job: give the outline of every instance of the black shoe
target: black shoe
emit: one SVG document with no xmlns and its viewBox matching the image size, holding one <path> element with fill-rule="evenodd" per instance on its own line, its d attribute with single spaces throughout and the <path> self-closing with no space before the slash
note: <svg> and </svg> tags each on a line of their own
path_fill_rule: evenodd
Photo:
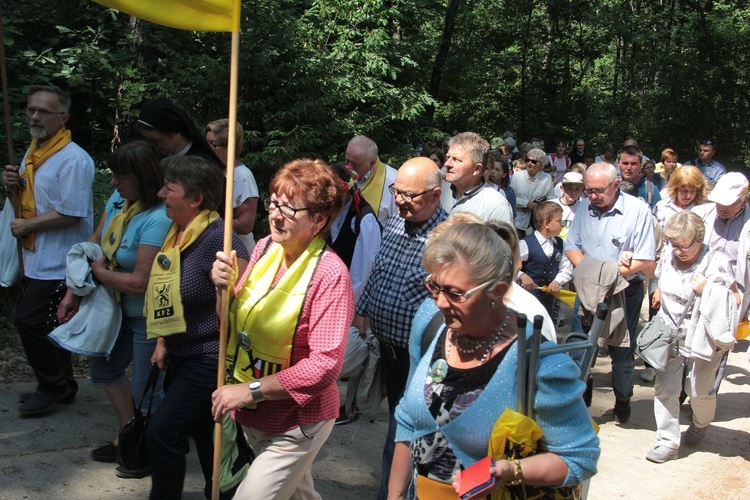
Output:
<svg viewBox="0 0 750 500">
<path fill-rule="evenodd" d="M 622 424 L 626 424 L 630 417 L 631 411 L 630 400 L 622 400 L 616 399 L 615 407 L 613 411 L 614 417 L 615 422 Z"/>
<path fill-rule="evenodd" d="M 72 391 L 69 395 L 58 401 L 59 404 L 74 404 L 76 396 L 76 391 Z M 38 392 L 24 392 L 19 394 L 19 403 L 25 403 L 34 396 Z"/>
<path fill-rule="evenodd" d="M 117 477 L 128 479 L 138 479 L 146 477 L 151 474 L 150 467 L 142 468 L 144 469 L 134 470 L 128 469 L 123 466 L 117 466 L 115 474 L 116 473 Z"/>
<path fill-rule="evenodd" d="M 117 447 L 112 443 L 110 442 L 91 451 L 91 456 L 94 461 L 109 463 L 113 463 L 116 461 L 116 457 Z"/>
<path fill-rule="evenodd" d="M 45 394 L 39 392 L 35 393 L 24 403 L 20 406 L 20 412 L 22 416 L 29 416 L 42 415 L 51 412 L 56 404 L 60 403 L 64 400 L 68 399 L 71 395 L 71 390 L 66 387 L 62 392 Z"/>
<path fill-rule="evenodd" d="M 335 420 L 334 425 L 346 425 L 351 423 L 359 419 L 359 412 L 355 409 L 352 410 L 352 414 L 347 417 L 345 409 L 343 406 L 340 409 L 339 417 Z"/>
</svg>

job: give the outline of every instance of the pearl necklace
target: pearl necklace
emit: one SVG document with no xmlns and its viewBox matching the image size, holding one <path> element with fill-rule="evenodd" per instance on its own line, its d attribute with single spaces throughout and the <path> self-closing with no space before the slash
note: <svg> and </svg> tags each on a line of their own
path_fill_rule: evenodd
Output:
<svg viewBox="0 0 750 500">
<path fill-rule="evenodd" d="M 454 344 L 459 353 L 464 354 L 472 354 L 479 350 L 480 346 L 486 343 L 487 345 L 486 349 L 479 361 L 479 366 L 485 363 L 491 351 L 498 343 L 502 335 L 507 324 L 507 316 L 499 329 L 488 339 L 469 339 L 461 333 L 451 329 L 451 334 L 449 338 L 446 355 L 446 359 L 450 357 L 451 349 Z M 466 341 L 475 345 L 470 348 L 462 348 L 457 341 Z"/>
</svg>

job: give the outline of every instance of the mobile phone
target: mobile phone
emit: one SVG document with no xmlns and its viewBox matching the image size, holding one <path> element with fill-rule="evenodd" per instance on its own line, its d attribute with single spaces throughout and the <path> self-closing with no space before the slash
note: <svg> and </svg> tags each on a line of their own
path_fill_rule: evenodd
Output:
<svg viewBox="0 0 750 500">
<path fill-rule="evenodd" d="M 496 479 L 490 473 L 490 468 L 494 466 L 495 462 L 490 456 L 483 458 L 461 472 L 461 479 L 459 493 L 460 500 L 470 500 L 487 493 L 495 487 Z"/>
</svg>

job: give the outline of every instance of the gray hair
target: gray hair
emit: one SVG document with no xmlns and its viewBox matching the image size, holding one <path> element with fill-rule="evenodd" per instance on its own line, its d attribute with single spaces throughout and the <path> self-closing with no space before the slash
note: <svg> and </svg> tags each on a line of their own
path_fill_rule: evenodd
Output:
<svg viewBox="0 0 750 500">
<path fill-rule="evenodd" d="M 527 159 L 531 158 L 538 161 L 543 165 L 547 160 L 547 154 L 541 149 L 535 147 L 528 151 L 527 155 Z"/>
<path fill-rule="evenodd" d="M 378 147 L 376 143 L 371 139 L 363 135 L 359 135 L 354 137 L 349 141 L 348 146 L 354 146 L 361 149 L 364 154 L 367 158 L 373 159 L 377 158 L 378 154 Z"/>
<path fill-rule="evenodd" d="M 464 262 L 468 266 L 471 280 L 479 284 L 487 282 L 497 283 L 501 282 L 512 283 L 514 271 L 514 260 L 509 247 L 491 227 L 482 223 L 466 222 L 455 222 L 444 230 L 428 240 L 422 260 L 423 268 L 431 274 L 442 268 Z"/>
<path fill-rule="evenodd" d="M 48 92 L 56 95 L 59 103 L 59 112 L 66 113 L 66 114 L 70 112 L 71 102 L 71 97 L 69 93 L 56 86 L 48 85 L 50 86 L 43 86 L 35 85 L 31 87 L 28 97 L 30 97 L 34 94 L 40 92 Z"/>
<path fill-rule="evenodd" d="M 584 174 L 584 179 L 589 178 L 595 175 L 604 175 L 610 183 L 614 182 L 617 178 L 617 172 L 616 168 L 612 164 L 605 162 L 597 162 L 588 167 L 588 168 Z"/>
<path fill-rule="evenodd" d="M 428 190 L 429 189 L 434 189 L 441 186 L 442 182 L 442 175 L 440 169 L 435 164 L 435 168 L 425 179 L 425 184 L 424 189 Z"/>
<path fill-rule="evenodd" d="M 490 149 L 490 144 L 478 134 L 473 132 L 462 132 L 452 137 L 449 142 L 449 147 L 456 146 L 461 148 L 469 154 L 473 163 L 480 163 L 484 164 L 484 160 Z"/>
</svg>

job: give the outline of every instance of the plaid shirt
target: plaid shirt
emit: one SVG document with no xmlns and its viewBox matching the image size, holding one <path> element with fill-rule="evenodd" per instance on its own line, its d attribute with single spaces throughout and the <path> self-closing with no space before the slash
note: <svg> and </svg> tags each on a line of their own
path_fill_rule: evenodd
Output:
<svg viewBox="0 0 750 500">
<path fill-rule="evenodd" d="M 357 304 L 356 310 L 357 314 L 370 317 L 370 326 L 374 335 L 380 340 L 398 347 L 407 348 L 412 321 L 422 301 L 430 295 L 423 283 L 426 273 L 422 268 L 421 261 L 427 236 L 432 229 L 447 217 L 447 213 L 441 207 L 426 221 L 414 229 L 407 225 L 405 220 L 397 214 L 390 218 L 384 230 L 381 246 L 364 290 Z"/>
</svg>

